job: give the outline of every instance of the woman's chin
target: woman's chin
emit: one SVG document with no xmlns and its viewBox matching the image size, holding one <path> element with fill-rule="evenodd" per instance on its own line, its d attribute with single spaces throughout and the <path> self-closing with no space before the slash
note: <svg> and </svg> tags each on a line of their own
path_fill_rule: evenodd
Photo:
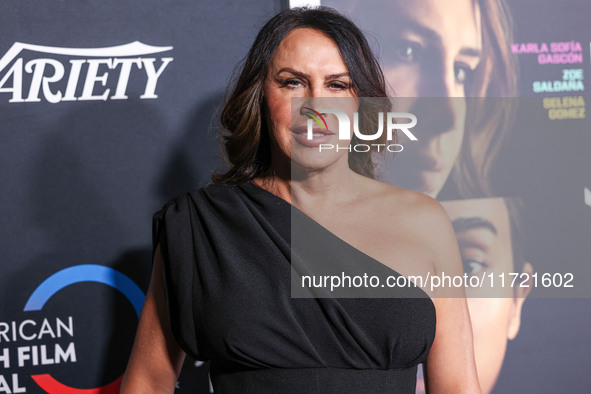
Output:
<svg viewBox="0 0 591 394">
<path fill-rule="evenodd" d="M 435 198 L 436 198 L 439 193 L 442 189 L 449 175 L 449 172 L 439 171 L 420 171 L 418 178 L 420 181 L 420 186 L 418 190 L 416 190 Z"/>
<path fill-rule="evenodd" d="M 320 147 L 308 147 L 293 145 L 290 154 L 292 170 L 298 169 L 318 171 L 332 166 L 336 163 L 342 161 L 344 166 L 348 167 L 347 150 L 339 150 L 338 152 L 334 149 L 320 149 Z"/>
</svg>

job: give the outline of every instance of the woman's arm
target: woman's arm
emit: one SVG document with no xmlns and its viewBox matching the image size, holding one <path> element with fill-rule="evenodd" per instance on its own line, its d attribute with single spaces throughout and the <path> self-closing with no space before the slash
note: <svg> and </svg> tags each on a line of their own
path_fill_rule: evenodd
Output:
<svg viewBox="0 0 591 394">
<path fill-rule="evenodd" d="M 465 299 L 461 298 L 440 298 L 434 300 L 437 315 L 435 340 L 430 351 L 424 370 L 426 391 L 430 394 L 437 393 L 458 393 L 476 394 L 481 393 L 474 359 L 473 346 L 473 339 L 470 320 Z"/>
<path fill-rule="evenodd" d="M 464 289 L 455 289 L 451 292 L 449 288 L 443 290 L 443 298 L 433 298 L 436 310 L 436 332 L 435 339 L 425 364 L 425 381 L 427 393 L 466 393 L 473 394 L 481 393 L 474 357 L 472 328 Z M 430 226 L 429 242 L 433 248 L 437 266 L 437 272 L 452 276 L 463 276 L 463 271 L 459 249 L 453 228 L 444 209 L 437 203 L 433 201 L 433 209 L 428 209 Z"/>
<path fill-rule="evenodd" d="M 159 245 L 155 253 L 151 281 L 140 318 L 133 348 L 123 380 L 120 392 L 124 394 L 129 393 L 173 393 L 176 381 L 183 364 L 185 354 L 178 345 L 171 331 L 168 319 L 163 282 L 162 264 Z"/>
</svg>

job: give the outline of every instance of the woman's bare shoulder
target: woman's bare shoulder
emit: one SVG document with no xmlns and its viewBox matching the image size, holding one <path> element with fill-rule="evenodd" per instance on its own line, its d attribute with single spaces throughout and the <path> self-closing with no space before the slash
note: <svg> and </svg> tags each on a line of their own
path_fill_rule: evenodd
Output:
<svg viewBox="0 0 591 394">
<path fill-rule="evenodd" d="M 390 223 L 396 223 L 398 228 L 403 228 L 407 234 L 411 234 L 418 240 L 422 240 L 428 245 L 440 250 L 456 245 L 455 236 L 450 220 L 445 210 L 439 202 L 426 194 L 405 189 L 374 180 L 369 180 L 366 186 L 372 195 L 369 206 L 379 215 L 380 220 Z"/>
<path fill-rule="evenodd" d="M 427 195 L 419 192 L 401 188 L 376 180 L 368 178 L 364 186 L 368 192 L 372 195 L 372 200 L 380 205 L 375 205 L 388 213 L 395 214 L 405 217 L 409 216 L 419 225 L 425 220 L 438 220 L 448 221 L 446 212 L 438 201 Z"/>
</svg>

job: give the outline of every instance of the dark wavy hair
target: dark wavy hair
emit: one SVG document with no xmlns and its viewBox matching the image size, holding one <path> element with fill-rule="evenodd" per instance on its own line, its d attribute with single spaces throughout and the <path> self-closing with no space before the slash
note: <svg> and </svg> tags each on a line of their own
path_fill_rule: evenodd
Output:
<svg viewBox="0 0 591 394">
<path fill-rule="evenodd" d="M 501 146 L 509 130 L 515 114 L 515 101 L 497 98 L 516 97 L 518 92 L 517 79 L 519 68 L 516 57 L 511 52 L 510 46 L 513 41 L 513 20 L 506 0 L 474 0 L 479 5 L 482 23 L 483 52 L 481 61 L 475 72 L 474 78 L 467 85 L 466 96 L 479 98 L 490 97 L 498 99 L 488 100 L 472 99 L 465 125 L 466 130 L 464 142 L 452 175 L 456 183 L 460 195 L 465 198 L 485 197 L 495 195 L 489 180 L 489 173 Z"/>
<path fill-rule="evenodd" d="M 221 124 L 225 131 L 222 137 L 224 150 L 223 155 L 228 167 L 226 172 L 212 174 L 213 183 L 226 183 L 237 184 L 247 182 L 266 173 L 271 167 L 271 148 L 269 132 L 264 118 L 263 99 L 263 85 L 268 73 L 268 66 L 275 51 L 281 42 L 291 31 L 301 28 L 311 28 L 322 32 L 332 39 L 339 49 L 352 80 L 353 89 L 359 97 L 387 97 L 385 81 L 381 68 L 363 34 L 357 26 L 343 15 L 328 7 L 296 8 L 282 11 L 267 22 L 258 34 L 233 83 L 221 113 Z M 365 176 L 374 177 L 375 166 L 372 159 L 373 150 L 365 153 L 349 154 L 349 165 L 352 170 Z M 350 144 L 356 144 L 355 136 Z"/>
</svg>

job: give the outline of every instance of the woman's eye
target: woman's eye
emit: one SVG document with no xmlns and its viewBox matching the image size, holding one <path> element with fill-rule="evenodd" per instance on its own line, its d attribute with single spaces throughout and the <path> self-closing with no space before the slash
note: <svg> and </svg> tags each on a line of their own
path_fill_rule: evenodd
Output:
<svg viewBox="0 0 591 394">
<path fill-rule="evenodd" d="M 339 82 L 334 82 L 329 84 L 329 88 L 333 89 L 334 90 L 345 90 L 349 88 L 350 86 L 350 85 L 345 83 Z"/>
<path fill-rule="evenodd" d="M 419 45 L 415 43 L 407 41 L 404 41 L 398 44 L 395 50 L 395 54 L 398 59 L 404 62 L 412 62 L 417 61 L 420 54 L 421 49 Z"/>
<path fill-rule="evenodd" d="M 301 86 L 302 82 L 296 79 L 288 79 L 282 82 L 282 86 L 284 86 L 294 88 Z"/>
<path fill-rule="evenodd" d="M 469 275 L 477 274 L 486 270 L 488 266 L 485 262 L 478 261 L 474 259 L 462 259 L 463 266 L 464 270 L 465 273 Z"/>
<path fill-rule="evenodd" d="M 458 64 L 454 66 L 455 77 L 456 81 L 461 84 L 465 84 L 471 77 L 474 71 L 469 66 L 462 64 Z"/>
</svg>

